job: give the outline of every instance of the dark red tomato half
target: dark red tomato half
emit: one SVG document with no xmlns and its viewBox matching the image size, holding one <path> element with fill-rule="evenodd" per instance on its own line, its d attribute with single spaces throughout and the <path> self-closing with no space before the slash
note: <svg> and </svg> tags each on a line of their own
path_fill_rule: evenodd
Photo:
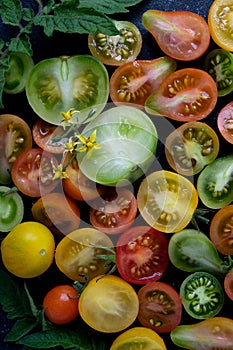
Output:
<svg viewBox="0 0 233 350">
<path fill-rule="evenodd" d="M 53 191 L 58 184 L 58 181 L 53 181 L 53 168 L 52 163 L 56 166 L 59 164 L 55 156 L 49 153 L 44 152 L 41 148 L 32 148 L 22 152 L 14 163 L 12 170 L 12 181 L 19 191 L 28 196 L 33 197 L 39 197 L 44 194 Z"/>
<path fill-rule="evenodd" d="M 224 139 L 231 144 L 233 144 L 233 102 L 230 102 L 221 109 L 218 115 L 217 120 L 217 125 L 220 132 Z"/>
<path fill-rule="evenodd" d="M 38 146 L 44 150 L 48 152 L 58 154 L 62 154 L 64 150 L 64 143 L 69 139 L 66 137 L 61 136 L 64 134 L 64 130 L 62 126 L 57 126 L 53 124 L 51 124 L 39 118 L 40 119 L 37 119 L 33 125 L 32 129 L 32 133 L 33 139 Z"/>
<path fill-rule="evenodd" d="M 137 214 L 137 202 L 135 197 L 133 193 L 129 189 L 123 188 L 111 188 L 107 187 L 102 195 L 97 198 L 90 203 L 91 206 L 90 211 L 90 221 L 93 226 L 97 229 L 108 234 L 117 234 L 123 232 L 131 226 L 135 219 Z"/>
<path fill-rule="evenodd" d="M 139 304 L 139 308 L 138 319 L 141 324 L 145 327 L 150 328 L 159 333 L 164 333 L 169 332 L 176 328 L 180 324 L 182 315 L 182 304 L 180 296 L 176 290 L 170 285 L 164 282 L 152 282 L 145 285 L 140 288 L 138 292 Z"/>
<path fill-rule="evenodd" d="M 212 218 L 211 222 L 210 223 L 210 238 L 213 243 L 218 251 L 223 254 L 226 255 L 233 255 L 233 204 L 224 207 L 218 210 Z"/>
<path fill-rule="evenodd" d="M 232 270 L 228 272 L 225 277 L 224 282 L 224 288 L 226 293 L 229 298 L 233 301 L 233 270 Z"/>
<path fill-rule="evenodd" d="M 125 281 L 135 284 L 145 284 L 151 281 L 156 281 L 161 278 L 167 268 L 169 260 L 168 253 L 168 241 L 164 234 L 157 230 L 148 226 L 133 226 L 123 233 L 122 233 L 117 242 L 116 247 L 116 263 L 119 273 Z"/>
</svg>

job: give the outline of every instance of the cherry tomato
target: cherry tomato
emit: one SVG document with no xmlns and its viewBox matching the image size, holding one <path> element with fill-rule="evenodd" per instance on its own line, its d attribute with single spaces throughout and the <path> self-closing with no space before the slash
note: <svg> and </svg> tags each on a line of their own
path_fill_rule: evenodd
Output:
<svg viewBox="0 0 233 350">
<path fill-rule="evenodd" d="M 109 256 L 113 254 L 107 250 L 110 249 L 115 249 L 112 240 L 106 234 L 91 227 L 87 227 L 83 228 L 80 228 L 71 232 L 63 238 L 57 245 L 55 255 L 55 262 L 60 271 L 66 275 L 69 278 L 75 281 L 85 282 L 86 278 L 91 279 L 101 274 L 104 274 L 109 271 L 110 267 L 107 263 L 107 259 L 102 258 L 101 255 Z"/>
<path fill-rule="evenodd" d="M 219 281 L 214 275 L 202 271 L 189 274 L 183 281 L 180 288 L 180 294 L 183 306 L 187 313 L 191 316 L 196 319 L 205 319 L 216 316 L 220 311 L 224 304 L 224 295 L 223 290 Z"/>
<path fill-rule="evenodd" d="M 232 185 L 233 177 L 232 179 L 233 168 L 232 164 L 233 160 L 233 154 L 228 155 L 216 158 L 215 160 L 204 168 L 199 175 L 197 181 L 197 187 L 198 195 L 203 204 L 209 208 L 214 209 L 219 209 L 231 203 L 233 199 L 233 189 Z"/>
<path fill-rule="evenodd" d="M 62 180 L 62 186 L 65 193 L 70 197 L 76 200 L 80 201 L 84 201 L 88 202 L 98 197 L 102 194 L 102 187 L 98 184 L 86 177 L 79 168 L 78 163 L 76 158 L 71 160 L 72 154 L 66 153 L 62 159 L 62 163 L 66 170 L 67 177 Z"/>
<path fill-rule="evenodd" d="M 217 119 L 217 123 L 218 129 L 225 140 L 231 144 L 233 144 L 233 102 L 230 102 L 224 106 L 220 111 L 218 114 Z"/>
<path fill-rule="evenodd" d="M 177 60 L 188 61 L 198 59 L 207 49 L 210 42 L 210 34 L 208 25 L 203 17 L 195 13 L 187 11 L 166 11 L 156 10 L 148 10 L 142 14 L 142 22 L 146 29 L 152 34 L 162 51 L 169 56 Z"/>
<path fill-rule="evenodd" d="M 62 137 L 63 133 L 64 135 L 64 130 L 62 126 L 57 126 L 53 124 L 47 122 L 40 118 L 38 118 L 33 125 L 32 130 L 32 134 L 34 142 L 41 148 L 45 151 L 48 152 L 56 154 L 62 154 L 64 151 L 64 142 L 65 142 L 69 141 L 67 137 Z M 56 138 L 60 138 L 57 140 L 56 142 Z"/>
<path fill-rule="evenodd" d="M 216 212 L 212 218 L 210 224 L 210 228 L 209 232 L 211 241 L 212 241 L 216 248 L 219 252 L 225 255 L 233 255 L 233 243 L 232 245 L 233 239 L 233 205 L 227 205 Z"/>
<path fill-rule="evenodd" d="M 167 349 L 165 344 L 163 340 L 157 333 L 150 329 L 145 327 L 143 327 L 137 326 L 139 327 L 134 327 L 122 332 L 113 342 L 111 345 L 110 350 L 119 350 L 123 349 L 128 350 L 135 348 L 135 349 L 148 350 L 152 349 L 165 350 Z"/>
<path fill-rule="evenodd" d="M 52 192 L 58 184 L 57 181 L 53 180 L 53 171 L 52 164 L 57 165 L 58 161 L 52 154 L 44 152 L 41 148 L 32 148 L 22 152 L 15 162 L 12 168 L 12 180 L 16 187 L 24 194 L 30 197 L 39 197 L 46 193 Z"/>
<path fill-rule="evenodd" d="M 34 220 L 42 223 L 50 229 L 54 234 L 59 235 L 65 235 L 73 231 L 79 227 L 80 223 L 80 210 L 77 202 L 70 198 L 59 192 L 54 192 L 43 195 L 33 204 L 32 209 L 32 213 Z"/>
<path fill-rule="evenodd" d="M 28 101 L 35 113 L 44 120 L 52 124 L 59 125 L 62 120 L 61 112 L 66 112 L 72 108 L 80 112 L 79 117 L 79 123 L 86 119 L 90 111 L 94 109 L 96 114 L 100 113 L 104 107 L 109 95 L 109 80 L 107 71 L 103 64 L 97 59 L 89 55 L 77 55 L 75 56 L 64 56 L 42 60 L 35 65 L 30 73 L 26 86 L 26 93 Z"/>
<path fill-rule="evenodd" d="M 140 288 L 138 292 L 139 304 L 139 309 L 138 318 L 140 323 L 145 327 L 147 327 L 159 333 L 164 333 L 169 332 L 174 329 L 179 325 L 181 321 L 182 311 L 182 305 L 181 300 L 179 295 L 173 287 L 168 284 L 164 282 L 157 281 L 148 283 Z"/>
<path fill-rule="evenodd" d="M 217 86 L 219 96 L 224 96 L 228 94 L 233 91 L 233 54 L 230 52 L 223 49 L 218 48 L 211 51 L 208 54 L 205 58 L 203 65 L 203 69 L 211 75 L 215 82 Z"/>
<path fill-rule="evenodd" d="M 233 349 L 233 320 L 229 318 L 221 317 L 214 317 L 192 324 L 184 325 L 180 325 L 170 332 L 171 338 L 174 344 L 178 346 L 183 348 L 187 348 L 191 350 L 210 349 L 219 349 L 223 348 L 228 349 Z"/>
<path fill-rule="evenodd" d="M 233 270 L 229 271 L 226 275 L 224 279 L 224 288 L 227 295 L 230 299 L 231 300 L 233 301 L 233 271 L 231 271 Z"/>
<path fill-rule="evenodd" d="M 115 21 L 114 22 L 119 34 L 112 36 L 105 34 L 97 32 L 96 34 L 89 34 L 88 39 L 88 46 L 91 52 L 91 54 L 107 65 L 118 66 L 126 62 L 135 60 L 141 50 L 142 44 L 142 37 L 140 32 L 138 28 L 134 23 L 127 21 Z"/>
<path fill-rule="evenodd" d="M 211 36 L 215 43 L 220 47 L 228 51 L 233 51 L 232 35 L 231 30 L 231 26 L 232 22 L 231 13 L 232 0 L 214 0 L 209 10 L 208 15 L 208 23 Z"/>
<path fill-rule="evenodd" d="M 151 281 L 157 281 L 162 277 L 167 268 L 169 260 L 168 255 L 168 241 L 164 234 L 148 226 L 135 226 L 122 233 L 117 242 L 116 249 L 116 263 L 118 271 L 123 279 L 134 284 L 145 284 Z"/>
<path fill-rule="evenodd" d="M 167 76 L 176 69 L 176 61 L 168 57 L 162 57 L 151 60 L 139 60 L 131 62 L 126 63 L 118 67 L 113 73 L 110 78 L 110 95 L 111 99 L 116 105 L 125 104 L 135 104 L 139 107 L 143 107 L 146 100 L 154 90 L 156 90 L 166 76 Z"/>
<path fill-rule="evenodd" d="M 137 202 L 133 192 L 125 188 L 107 188 L 102 195 L 91 202 L 90 215 L 90 221 L 93 226 L 99 230 L 108 234 L 116 234 L 120 233 L 124 231 L 131 226 L 135 219 L 137 214 Z"/>
<path fill-rule="evenodd" d="M 4 92 L 5 92 L 9 94 L 17 94 L 23 91 L 25 88 L 26 83 L 30 73 L 34 65 L 34 63 L 32 57 L 20 52 L 11 52 L 9 56 L 9 67 L 5 74 Z"/>
<path fill-rule="evenodd" d="M 79 302 L 77 290 L 73 287 L 69 285 L 58 285 L 49 290 L 46 294 L 43 300 L 44 313 L 48 320 L 55 324 L 59 324 L 60 325 L 69 323 L 76 319 L 79 314 Z"/>
<path fill-rule="evenodd" d="M 145 103 L 145 108 L 147 112 L 153 115 L 161 115 L 178 121 L 185 122 L 195 121 L 203 119 L 211 113 L 216 105 L 218 96 L 218 91 L 214 80 L 208 73 L 203 70 L 195 68 L 183 68 L 171 73 L 168 77 L 164 79 L 159 88 L 149 96 Z"/>
<path fill-rule="evenodd" d="M 31 131 L 29 126 L 23 119 L 18 116 L 10 114 L 2 114 L 0 117 L 0 184 L 6 185 L 11 183 L 11 170 L 15 161 L 22 152 L 32 147 L 32 136 Z"/>
<path fill-rule="evenodd" d="M 140 184 L 137 195 L 138 208 L 144 220 L 152 227 L 162 232 L 171 233 L 181 231 L 191 220 L 198 203 L 198 197 L 197 192 L 192 182 L 183 176 L 176 173 L 165 170 L 156 171 L 148 175 Z"/>
<path fill-rule="evenodd" d="M 190 176 L 199 173 L 205 166 L 213 161 L 217 157 L 219 150 L 219 140 L 217 135 L 213 129 L 208 124 L 201 122 L 189 122 L 183 124 L 170 133 L 166 139 L 165 144 L 165 152 L 166 158 L 169 164 L 174 170 L 183 175 Z"/>
<path fill-rule="evenodd" d="M 0 214 L 0 231 L 3 232 L 8 232 L 10 231 L 17 225 L 21 222 L 24 216 L 24 203 L 20 194 L 16 192 L 14 188 L 12 188 L 4 186 L 0 186 L 0 209 L 1 207 Z"/>
<path fill-rule="evenodd" d="M 100 276 L 91 280 L 81 293 L 79 301 L 79 309 L 80 315 L 84 321 L 86 323 L 92 328 L 100 332 L 111 333 L 119 332 L 129 327 L 136 320 L 139 307 L 139 301 L 135 290 L 130 284 L 119 277 L 114 275 L 108 275 L 106 276 Z"/>
</svg>

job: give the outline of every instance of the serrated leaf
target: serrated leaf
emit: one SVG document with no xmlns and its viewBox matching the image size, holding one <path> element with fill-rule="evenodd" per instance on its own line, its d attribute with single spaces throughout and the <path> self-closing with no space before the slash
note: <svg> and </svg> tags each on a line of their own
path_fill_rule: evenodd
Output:
<svg viewBox="0 0 233 350">
<path fill-rule="evenodd" d="M 54 6 L 56 6 L 55 0 L 49 0 L 45 6 L 44 5 L 43 12 L 45 14 L 47 14 L 51 12 Z"/>
<path fill-rule="evenodd" d="M 87 9 L 77 9 L 79 10 L 67 12 L 67 11 L 60 12 L 55 15 L 47 15 L 37 16 L 34 21 L 34 25 L 39 25 L 44 27 L 44 31 L 46 35 L 51 36 L 54 31 L 58 31 L 66 33 L 73 33 L 86 34 L 100 32 L 113 35 L 119 34 L 116 28 L 114 23 L 111 19 L 106 16 L 99 13 L 93 10 Z"/>
<path fill-rule="evenodd" d="M 107 0 L 99 0 L 93 3 L 92 1 L 88 0 L 80 0 L 80 4 L 79 7 L 89 8 L 89 9 L 93 8 L 97 11 L 103 14 L 111 14 L 128 12 L 130 11 L 126 8 L 132 6 L 133 6 L 143 1 L 144 0 L 111 0 L 105 1 Z"/>
<path fill-rule="evenodd" d="M 25 33 L 18 38 L 12 38 L 9 43 L 8 47 L 9 51 L 14 52 L 21 52 L 29 56 L 32 56 L 33 54 L 33 53 L 30 41 L 30 38 L 27 33 L 26 35 Z"/>
<path fill-rule="evenodd" d="M 29 22 L 30 21 L 32 20 L 35 14 L 34 13 L 33 9 L 29 8 L 23 8 L 22 11 L 22 19 Z"/>
<path fill-rule="evenodd" d="M 0 51 L 2 51 L 5 45 L 5 44 L 4 40 L 0 38 Z"/>
<path fill-rule="evenodd" d="M 28 318 L 18 319 L 12 327 L 4 339 L 5 342 L 15 342 L 17 341 L 24 336 L 34 329 L 38 324 L 38 323 L 35 318 L 29 318 L 31 317 Z"/>
<path fill-rule="evenodd" d="M 3 23 L 8 24 L 15 26 L 17 26 L 19 25 L 22 18 L 22 8 L 20 0 L 1 0 L 0 3 L 0 14 Z"/>
<path fill-rule="evenodd" d="M 58 346 L 62 346 L 65 350 L 66 349 L 74 348 L 78 350 L 91 350 L 93 349 L 88 337 L 84 333 L 76 331 L 65 329 L 57 329 L 53 330 L 49 330 L 30 334 L 24 337 L 17 342 L 18 344 L 25 345 L 31 347 L 35 349 L 46 349 Z"/>
</svg>

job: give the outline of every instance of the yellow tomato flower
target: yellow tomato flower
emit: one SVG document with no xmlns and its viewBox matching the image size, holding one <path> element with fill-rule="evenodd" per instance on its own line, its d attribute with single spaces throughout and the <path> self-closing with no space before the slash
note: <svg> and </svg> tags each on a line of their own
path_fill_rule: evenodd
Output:
<svg viewBox="0 0 233 350">
<path fill-rule="evenodd" d="M 80 112 L 72 108 L 70 109 L 66 112 L 61 112 L 61 113 L 63 117 L 62 122 L 61 120 L 61 125 L 62 125 L 65 130 L 66 126 L 68 126 L 77 122 L 77 121 L 74 120 L 73 115 L 75 115 L 75 114 Z"/>
<path fill-rule="evenodd" d="M 94 130 L 90 137 L 87 138 L 87 137 L 81 135 L 77 135 L 78 139 L 80 140 L 83 145 L 79 148 L 75 150 L 78 152 L 83 152 L 87 151 L 87 156 L 89 157 L 91 154 L 93 149 L 100 149 L 102 146 L 99 144 L 95 142 L 96 136 L 96 130 Z"/>
<path fill-rule="evenodd" d="M 69 142 L 64 142 L 64 153 L 69 153 L 67 152 L 73 153 L 71 152 L 75 151 L 76 147 L 79 143 L 78 141 L 74 141 L 73 138 L 74 137 L 70 137 L 68 141 Z"/>
<path fill-rule="evenodd" d="M 52 162 L 53 173 L 54 175 L 52 179 L 52 180 L 63 179 L 68 178 L 68 177 L 67 173 L 63 170 L 62 164 L 60 164 L 57 166 Z"/>
</svg>

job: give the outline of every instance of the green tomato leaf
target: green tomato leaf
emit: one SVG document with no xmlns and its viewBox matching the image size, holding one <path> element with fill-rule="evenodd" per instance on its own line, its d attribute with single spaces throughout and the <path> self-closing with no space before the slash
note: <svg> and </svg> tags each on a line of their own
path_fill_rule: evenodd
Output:
<svg viewBox="0 0 233 350">
<path fill-rule="evenodd" d="M 79 4 L 80 9 L 82 7 L 89 8 L 89 9 L 93 8 L 97 11 L 103 14 L 110 14 L 128 12 L 130 11 L 126 8 L 132 6 L 133 6 L 143 1 L 144 0 L 126 0 L 128 1 L 122 0 L 115 0 L 109 1 L 103 0 L 99 0 L 93 4 L 90 0 L 80 0 L 80 6 Z"/>
<path fill-rule="evenodd" d="M 30 37 L 25 33 L 18 38 L 13 38 L 11 39 L 8 47 L 9 51 L 14 52 L 21 52 L 29 56 L 32 56 L 33 53 L 30 41 Z"/>
<path fill-rule="evenodd" d="M 27 317 L 29 318 L 18 319 L 13 326 L 4 339 L 5 342 L 15 342 L 17 341 L 24 336 L 34 329 L 38 324 L 38 323 L 35 318 L 33 318 Z"/>
<path fill-rule="evenodd" d="M 33 18 L 35 14 L 34 13 L 33 9 L 29 8 L 23 8 L 22 11 L 22 19 L 26 21 L 31 21 Z"/>
<path fill-rule="evenodd" d="M 92 9 L 88 9 L 84 8 L 74 10 L 65 6 L 57 7 L 54 15 L 45 15 L 37 16 L 34 20 L 34 24 L 39 25 L 44 27 L 44 31 L 47 36 L 52 36 L 54 30 L 66 33 L 75 33 L 86 34 L 100 32 L 113 35 L 119 34 L 116 28 L 114 23 L 111 19 L 104 15 Z"/>
<path fill-rule="evenodd" d="M 46 349 L 57 346 L 61 346 L 66 349 L 74 348 L 78 350 L 91 350 L 93 349 L 88 337 L 81 331 L 76 331 L 65 329 L 56 329 L 50 330 L 30 334 L 24 337 L 17 342 L 19 344 L 31 347 L 34 349 Z"/>
<path fill-rule="evenodd" d="M 22 18 L 22 8 L 20 0 L 1 0 L 0 3 L 0 15 L 3 23 L 12 25 L 13 26 L 19 26 L 20 22 Z"/>
</svg>

